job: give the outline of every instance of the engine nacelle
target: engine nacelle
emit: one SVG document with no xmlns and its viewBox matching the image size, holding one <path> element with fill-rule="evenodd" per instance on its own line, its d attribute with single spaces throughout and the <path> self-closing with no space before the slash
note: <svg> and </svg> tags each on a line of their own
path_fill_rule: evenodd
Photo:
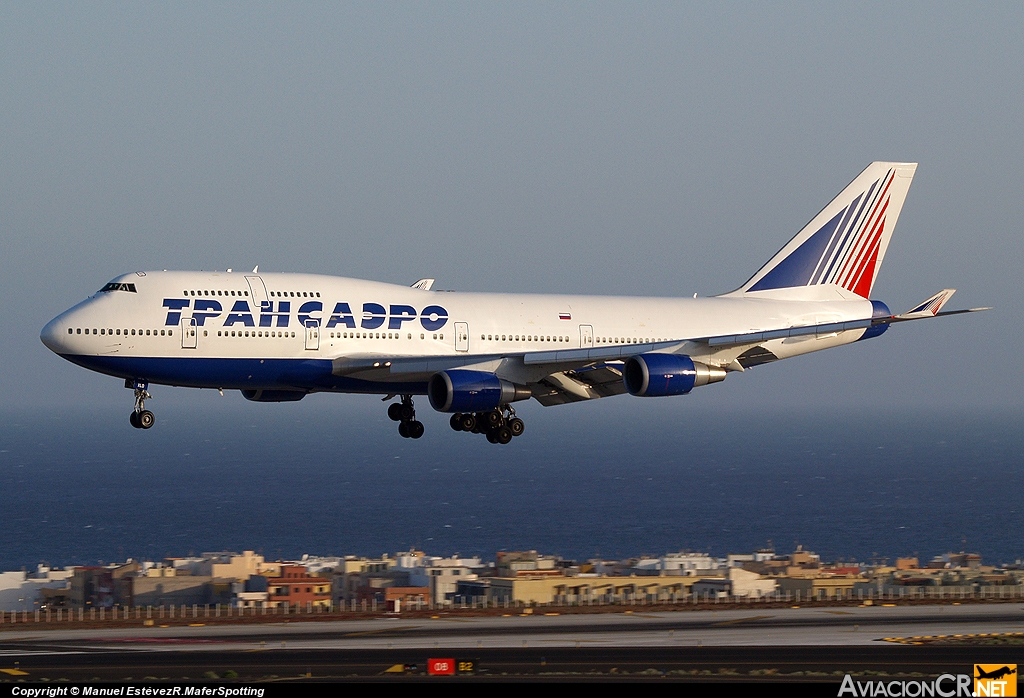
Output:
<svg viewBox="0 0 1024 698">
<path fill-rule="evenodd" d="M 288 402 L 297 401 L 303 399 L 307 394 L 306 392 L 285 390 L 241 390 L 242 395 L 248 400 L 259 402 Z"/>
<path fill-rule="evenodd" d="M 724 369 L 709 366 L 692 360 L 690 356 L 658 353 L 647 353 L 631 357 L 625 361 L 623 375 L 625 387 L 631 395 L 656 397 L 687 394 L 695 387 L 724 380 L 726 373 Z"/>
<path fill-rule="evenodd" d="M 498 378 L 495 374 L 483 371 L 463 370 L 449 370 L 437 373 L 431 376 L 428 383 L 428 396 L 431 406 L 436 410 L 442 412 L 479 412 L 488 411 L 509 403 L 530 398 L 532 394 L 529 388 Z"/>
</svg>

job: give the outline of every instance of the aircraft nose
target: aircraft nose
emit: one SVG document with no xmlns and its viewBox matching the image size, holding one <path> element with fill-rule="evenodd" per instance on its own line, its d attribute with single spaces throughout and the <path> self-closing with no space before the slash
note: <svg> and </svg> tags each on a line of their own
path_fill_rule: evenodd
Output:
<svg viewBox="0 0 1024 698">
<path fill-rule="evenodd" d="M 49 322 L 41 331 L 40 338 L 43 344 L 54 353 L 61 354 L 64 348 L 64 339 L 62 333 L 68 331 L 64 328 L 64 324 L 61 320 L 62 316 L 58 316 Z"/>
</svg>

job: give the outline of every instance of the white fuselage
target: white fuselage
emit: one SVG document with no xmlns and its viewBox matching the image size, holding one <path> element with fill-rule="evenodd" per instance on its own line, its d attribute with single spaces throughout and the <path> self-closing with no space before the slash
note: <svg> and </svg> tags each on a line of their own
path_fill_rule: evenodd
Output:
<svg viewBox="0 0 1024 698">
<path fill-rule="evenodd" d="M 284 388 L 391 393 L 398 376 L 377 381 L 330 379 L 330 363 L 343 358 L 386 357 L 506 356 L 558 350 L 676 341 L 871 318 L 872 302 L 863 299 L 775 300 L 753 297 L 657 298 L 480 293 L 426 291 L 392 284 L 311 274 L 215 272 L 139 272 L 117 277 L 108 287 L 53 319 L 43 330 L 42 339 L 50 349 L 71 361 L 114 376 L 169 384 L 217 388 Z M 865 331 L 860 329 L 819 336 L 772 340 L 770 348 L 778 359 L 857 340 Z M 688 353 L 708 363 L 728 366 L 741 351 L 734 346 L 720 351 L 695 343 Z M 422 387 L 409 384 L 402 389 L 419 393 Z"/>
</svg>

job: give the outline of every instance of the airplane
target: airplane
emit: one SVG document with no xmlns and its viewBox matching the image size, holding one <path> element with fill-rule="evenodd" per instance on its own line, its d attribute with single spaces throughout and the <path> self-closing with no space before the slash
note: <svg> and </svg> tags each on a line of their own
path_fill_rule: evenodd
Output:
<svg viewBox="0 0 1024 698">
<path fill-rule="evenodd" d="M 546 407 L 622 394 L 643 397 L 677 396 L 763 364 L 879 336 L 895 323 L 989 309 L 941 310 L 955 291 L 946 288 L 907 312 L 896 315 L 870 295 L 918 163 L 873 162 L 737 290 L 713 297 L 655 298 L 451 292 L 433 290 L 433 278 L 408 286 L 312 274 L 219 272 L 139 271 L 116 277 L 91 296 L 50 321 L 40 333 L 43 344 L 62 358 L 91 370 L 123 379 L 136 398 L 129 422 L 135 428 L 151 429 L 156 417 L 145 405 L 150 384 L 238 390 L 250 401 L 265 402 L 297 401 L 314 392 L 383 394 L 388 410 L 402 437 L 419 439 L 425 428 L 416 418 L 413 397 L 426 395 L 433 410 L 449 414 L 452 429 L 483 434 L 493 443 L 507 444 L 526 430 L 512 404 L 532 398 Z"/>
</svg>

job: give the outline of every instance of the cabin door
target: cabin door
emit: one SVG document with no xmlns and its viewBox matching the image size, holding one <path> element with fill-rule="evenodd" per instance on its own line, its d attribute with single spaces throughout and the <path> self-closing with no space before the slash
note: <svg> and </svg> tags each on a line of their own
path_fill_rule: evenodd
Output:
<svg viewBox="0 0 1024 698">
<path fill-rule="evenodd" d="M 455 348 L 457 352 L 469 352 L 469 332 L 468 323 L 462 322 L 457 322 L 454 324 L 455 330 Z"/>
<path fill-rule="evenodd" d="M 312 319 L 306 321 L 305 330 L 305 349 L 310 350 L 317 350 L 319 347 L 319 321 Z"/>
<path fill-rule="evenodd" d="M 270 313 L 272 310 L 269 296 L 264 283 L 261 277 L 248 274 L 245 278 L 250 290 L 251 303 L 250 304 L 254 315 L 258 313 Z"/>
<path fill-rule="evenodd" d="M 197 324 L 195 318 L 183 318 L 180 320 L 181 342 L 182 348 L 193 349 L 197 348 Z"/>
<path fill-rule="evenodd" d="M 579 325 L 580 337 L 580 347 L 584 349 L 590 349 L 594 347 L 594 336 L 593 327 L 589 325 Z"/>
</svg>

